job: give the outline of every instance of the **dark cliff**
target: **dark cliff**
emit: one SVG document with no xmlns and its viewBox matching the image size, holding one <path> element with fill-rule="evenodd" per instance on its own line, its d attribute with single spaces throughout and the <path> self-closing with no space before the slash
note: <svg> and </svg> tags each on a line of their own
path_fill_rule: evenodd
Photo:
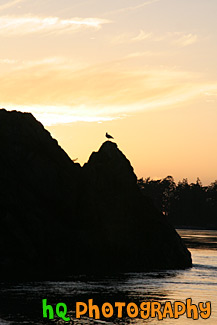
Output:
<svg viewBox="0 0 217 325">
<path fill-rule="evenodd" d="M 92 254 L 88 254 L 88 256 L 94 255 L 97 261 L 97 256 L 101 256 L 106 269 L 111 271 L 115 268 L 119 270 L 138 271 L 152 269 L 181 268 L 191 265 L 190 255 L 173 227 L 168 224 L 163 216 L 142 193 L 137 186 L 137 178 L 130 163 L 119 149 L 115 143 L 107 141 L 101 146 L 98 152 L 92 154 L 88 162 L 83 168 L 83 176 L 85 180 L 85 204 L 81 206 L 82 215 L 89 215 L 91 222 L 87 225 L 88 229 L 92 231 L 95 242 L 93 247 L 89 246 L 92 250 Z"/>
<path fill-rule="evenodd" d="M 115 143 L 108 141 L 103 144 L 97 153 L 92 153 L 88 162 L 82 168 L 73 162 L 38 121 L 30 113 L 9 112 L 0 109 L 0 268 L 2 273 L 15 276 L 19 274 L 32 275 L 72 274 L 76 272 L 114 272 L 141 271 L 153 269 L 182 268 L 191 266 L 191 257 L 181 239 L 172 227 L 166 222 L 164 218 L 142 194 L 137 185 L 137 180 L 130 163 L 119 149 Z"/>
<path fill-rule="evenodd" d="M 62 262 L 62 249 L 67 254 L 71 244 L 69 240 L 65 241 L 65 235 L 70 227 L 76 220 L 77 187 L 80 167 L 78 164 L 74 164 L 64 151 L 59 147 L 57 143 L 44 128 L 31 114 L 0 110 L 0 270 L 8 273 L 16 271 L 18 273 L 35 273 L 52 268 L 56 270 L 66 262 L 64 256 Z"/>
</svg>

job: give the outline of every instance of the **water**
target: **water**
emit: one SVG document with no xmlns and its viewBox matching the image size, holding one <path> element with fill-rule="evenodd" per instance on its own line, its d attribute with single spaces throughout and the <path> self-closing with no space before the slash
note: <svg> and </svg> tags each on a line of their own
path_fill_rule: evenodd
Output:
<svg viewBox="0 0 217 325">
<path fill-rule="evenodd" d="M 105 302 L 109 302 L 114 306 L 115 302 L 134 302 L 139 306 L 141 302 L 149 300 L 162 302 L 180 300 L 184 302 L 188 298 L 192 298 L 194 304 L 201 302 L 211 301 L 212 307 L 212 313 L 210 318 L 206 320 L 201 319 L 197 320 L 196 324 L 206 324 L 213 325 L 217 324 L 217 231 L 187 230 L 179 230 L 179 232 L 186 242 L 190 249 L 193 259 L 193 266 L 191 269 L 176 271 L 166 271 L 146 273 L 123 274 L 118 276 L 110 277 L 98 278 L 82 276 L 69 278 L 67 281 L 56 281 L 17 283 L 0 283 L 1 288 L 0 295 L 0 325 L 7 324 L 13 325 L 20 324 L 112 324 L 145 324 L 150 323 L 151 325 L 160 324 L 156 318 L 149 318 L 147 321 L 140 318 L 130 319 L 125 312 L 122 318 L 117 318 L 117 312 L 115 308 L 115 316 L 110 319 L 101 317 L 100 321 L 90 319 L 88 316 L 82 316 L 81 320 L 75 319 L 75 303 L 79 301 L 86 302 L 92 298 L 94 303 L 100 306 Z M 41 301 L 46 298 L 49 304 L 55 305 L 60 302 L 64 302 L 68 307 L 69 315 L 72 321 L 68 322 L 64 322 L 59 319 L 49 320 L 42 318 L 42 312 Z M 195 320 L 189 319 L 184 315 L 177 320 L 168 318 L 160 321 L 167 325 L 176 324 L 195 324 Z"/>
</svg>

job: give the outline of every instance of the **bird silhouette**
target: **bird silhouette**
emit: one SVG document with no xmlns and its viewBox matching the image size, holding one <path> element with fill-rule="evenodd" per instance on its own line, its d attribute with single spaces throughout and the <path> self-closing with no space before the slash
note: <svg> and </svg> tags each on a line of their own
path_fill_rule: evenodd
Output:
<svg viewBox="0 0 217 325">
<path fill-rule="evenodd" d="M 106 138 L 111 139 L 115 139 L 113 137 L 106 132 L 106 136 L 105 134 Z"/>
</svg>

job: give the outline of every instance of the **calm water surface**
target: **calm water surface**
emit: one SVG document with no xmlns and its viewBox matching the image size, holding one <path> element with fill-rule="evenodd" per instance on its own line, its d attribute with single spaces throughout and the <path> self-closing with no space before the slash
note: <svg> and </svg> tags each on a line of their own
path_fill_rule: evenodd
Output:
<svg viewBox="0 0 217 325">
<path fill-rule="evenodd" d="M 75 278 L 71 278 L 66 281 L 15 283 L 0 283 L 0 324 L 40 324 L 131 324 L 159 324 L 163 323 L 168 325 L 175 324 L 202 324 L 217 325 L 217 231 L 185 230 L 178 230 L 190 249 L 193 259 L 193 268 L 179 271 L 168 271 L 145 273 L 123 274 L 119 276 L 99 278 L 89 278 L 82 276 Z M 127 317 L 120 319 L 114 318 L 107 320 L 102 318 L 100 322 L 96 320 L 94 321 L 84 316 L 80 321 L 75 319 L 75 302 L 80 301 L 87 302 L 88 299 L 92 299 L 95 304 L 100 305 L 105 302 L 110 302 L 113 306 L 115 301 L 134 302 L 139 305 L 142 301 L 152 300 L 162 302 L 180 300 L 184 301 L 191 297 L 194 303 L 211 301 L 212 305 L 212 314 L 210 318 L 206 320 L 200 319 L 196 321 L 188 318 L 184 315 L 177 320 L 167 318 L 160 322 L 155 319 L 130 319 L 125 315 Z M 63 302 L 67 304 L 70 318 L 73 320 L 65 323 L 58 319 L 52 320 L 43 320 L 42 315 L 41 300 L 46 298 L 49 304 L 56 304 L 59 302 Z"/>
</svg>

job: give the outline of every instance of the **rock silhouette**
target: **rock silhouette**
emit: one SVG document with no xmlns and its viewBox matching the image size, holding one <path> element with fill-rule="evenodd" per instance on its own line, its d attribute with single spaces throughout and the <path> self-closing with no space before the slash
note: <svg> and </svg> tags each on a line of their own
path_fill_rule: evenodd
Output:
<svg viewBox="0 0 217 325">
<path fill-rule="evenodd" d="M 0 255 L 0 271 L 4 277 L 14 277 L 53 276 L 68 275 L 76 273 L 93 273 L 143 271 L 155 269 L 184 268 L 191 266 L 191 255 L 172 226 L 167 223 L 163 216 L 142 193 L 137 184 L 137 178 L 130 163 L 114 142 L 106 141 L 97 152 L 92 153 L 87 163 L 82 168 L 78 163 L 74 163 L 45 129 L 30 113 L 9 112 L 3 109 L 0 112 Z"/>
</svg>

